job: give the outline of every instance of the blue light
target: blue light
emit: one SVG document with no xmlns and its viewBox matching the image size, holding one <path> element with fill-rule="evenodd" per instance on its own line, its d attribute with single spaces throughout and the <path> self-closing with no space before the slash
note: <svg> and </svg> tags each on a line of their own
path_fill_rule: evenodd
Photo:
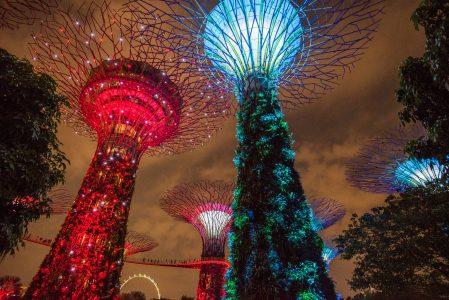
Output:
<svg viewBox="0 0 449 300">
<path fill-rule="evenodd" d="M 323 249 L 322 256 L 323 260 L 326 264 L 328 266 L 339 254 L 338 250 L 336 248 L 332 248 L 326 247 Z"/>
<path fill-rule="evenodd" d="M 299 13 L 300 9 L 287 0 L 223 0 L 205 17 L 206 21 L 204 31 L 201 35 L 204 40 L 204 52 L 211 62 L 227 76 L 239 79 L 244 79 L 253 74 L 262 75 L 271 79 L 276 79 L 294 61 L 296 56 L 301 49 L 301 41 L 303 30 Z"/>
<path fill-rule="evenodd" d="M 397 167 L 394 172 L 395 177 L 398 182 L 402 185 L 413 187 L 424 186 L 429 183 L 437 179 L 441 179 L 443 175 L 444 171 L 444 166 L 440 164 L 438 160 L 434 159 L 410 159 L 404 162 L 398 162 Z"/>
</svg>

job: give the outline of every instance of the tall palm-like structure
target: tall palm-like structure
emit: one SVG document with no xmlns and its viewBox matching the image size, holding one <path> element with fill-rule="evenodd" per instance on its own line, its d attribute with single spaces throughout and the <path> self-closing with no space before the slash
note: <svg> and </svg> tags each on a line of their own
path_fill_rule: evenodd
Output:
<svg viewBox="0 0 449 300">
<path fill-rule="evenodd" d="M 375 138 L 366 143 L 356 156 L 348 162 L 346 173 L 347 180 L 354 186 L 368 192 L 379 193 L 392 193 L 401 192 L 408 188 L 413 187 L 424 186 L 431 182 L 442 178 L 445 171 L 445 166 L 440 163 L 437 159 L 421 159 L 410 157 L 404 152 L 406 146 L 409 141 L 423 136 L 425 132 L 423 128 L 418 126 L 413 126 L 406 128 L 401 128 L 387 132 L 383 135 Z"/>
<path fill-rule="evenodd" d="M 196 183 L 191 183 L 179 185 L 167 191 L 161 200 L 161 206 L 170 216 L 193 225 L 198 231 L 202 239 L 203 245 L 199 283 L 198 286 L 196 299 L 200 300 L 219 299 L 224 295 L 223 287 L 224 283 L 224 276 L 226 269 L 226 264 L 219 262 L 225 259 L 224 247 L 231 222 L 232 210 L 231 205 L 233 197 L 234 184 L 221 181 L 204 181 Z"/>
<path fill-rule="evenodd" d="M 314 231 L 298 174 L 294 168 L 295 154 L 291 146 L 291 140 L 279 100 L 283 101 L 284 108 L 312 101 L 331 89 L 360 56 L 368 41 L 372 39 L 383 5 L 383 0 L 305 0 L 297 3 L 289 0 L 227 0 L 217 1 L 185 0 L 145 1 L 130 1 L 132 11 L 139 13 L 142 24 L 148 22 L 144 12 L 151 7 L 160 7 L 167 12 L 160 17 L 166 16 L 176 25 L 176 35 L 190 37 L 191 43 L 182 46 L 177 50 L 200 69 L 207 73 L 211 80 L 234 91 L 240 109 L 238 115 L 237 136 L 239 143 L 234 162 L 238 172 L 238 177 L 233 208 L 233 222 L 229 239 L 231 268 L 227 278 L 227 298 L 232 299 L 303 299 L 320 298 L 331 299 L 336 297 L 332 281 L 328 278 L 321 255 L 323 244 Z"/>
<path fill-rule="evenodd" d="M 144 46 L 140 43 L 140 28 L 125 12 L 113 10 L 106 1 L 100 4 L 88 3 L 71 12 L 59 11 L 50 19 L 42 24 L 41 32 L 35 34 L 30 53 L 38 69 L 53 75 L 59 84 L 60 91 L 67 96 L 71 104 L 70 110 L 64 112 L 66 122 L 74 127 L 78 133 L 87 135 L 98 142 L 95 154 L 77 196 L 59 233 L 26 294 L 26 299 L 113 299 L 118 295 L 120 274 L 122 269 L 128 216 L 139 162 L 143 154 L 172 154 L 191 149 L 207 141 L 223 120 L 225 108 L 219 100 L 209 101 L 212 96 L 222 95 L 221 90 L 212 86 L 206 78 L 169 49 L 176 47 L 179 40 L 165 31 L 166 25 L 154 16 L 150 24 L 153 42 Z"/>
</svg>

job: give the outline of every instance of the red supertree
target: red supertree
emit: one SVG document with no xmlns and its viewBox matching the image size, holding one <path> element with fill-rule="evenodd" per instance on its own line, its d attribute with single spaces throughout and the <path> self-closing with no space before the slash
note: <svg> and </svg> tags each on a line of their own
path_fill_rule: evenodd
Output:
<svg viewBox="0 0 449 300">
<path fill-rule="evenodd" d="M 58 3 L 64 0 L 2 0 L 0 3 L 0 28 L 17 29 L 19 25 L 30 25 L 34 24 L 37 20 L 45 18 L 45 16 L 51 13 L 58 5 Z"/>
<path fill-rule="evenodd" d="M 66 12 L 58 9 L 52 18 L 42 23 L 40 33 L 34 35 L 34 41 L 31 45 L 31 53 L 38 69 L 51 74 L 57 80 L 61 92 L 69 98 L 71 109 L 63 112 L 67 122 L 80 133 L 89 136 L 98 141 L 97 149 L 74 203 L 50 251 L 33 280 L 26 294 L 26 299 L 116 299 L 119 291 L 119 280 L 123 262 L 127 221 L 139 160 L 145 152 L 152 154 L 171 154 L 190 149 L 202 144 L 209 139 L 212 132 L 218 129 L 226 113 L 226 100 L 221 89 L 213 87 L 199 70 L 171 51 L 181 40 L 172 36 L 168 30 L 169 24 L 163 24 L 155 15 L 150 26 L 153 39 L 147 39 L 148 30 L 144 31 L 148 44 L 139 43 L 141 27 L 137 28 L 131 16 L 124 12 L 113 10 L 107 2 L 99 4 L 82 5 L 79 9 Z"/>
<path fill-rule="evenodd" d="M 234 184 L 221 181 L 203 181 L 196 183 L 191 183 L 179 185 L 168 191 L 166 193 L 161 200 L 161 206 L 168 214 L 176 219 L 192 224 L 198 231 L 202 239 L 203 245 L 199 282 L 197 292 L 197 299 L 220 299 L 224 294 L 224 275 L 226 271 L 226 264 L 221 263 L 225 258 L 224 248 L 231 221 Z M 218 263 L 208 263 L 208 261 L 221 261 Z"/>
</svg>

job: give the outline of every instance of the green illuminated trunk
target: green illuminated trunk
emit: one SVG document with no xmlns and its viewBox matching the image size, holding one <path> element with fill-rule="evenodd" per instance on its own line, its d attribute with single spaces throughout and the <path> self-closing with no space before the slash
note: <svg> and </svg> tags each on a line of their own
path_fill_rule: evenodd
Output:
<svg viewBox="0 0 449 300">
<path fill-rule="evenodd" d="M 268 80 L 252 76 L 247 81 L 240 100 L 241 109 L 238 115 L 237 135 L 239 143 L 234 162 L 238 172 L 238 178 L 233 207 L 233 222 L 229 239 L 231 267 L 227 275 L 226 292 L 227 299 L 336 299 L 333 282 L 328 278 L 325 265 L 321 256 L 323 245 L 321 240 L 312 228 L 310 213 L 298 175 L 294 168 L 295 154 L 291 147 L 291 141 L 287 126 L 277 98 L 277 87 Z"/>
</svg>

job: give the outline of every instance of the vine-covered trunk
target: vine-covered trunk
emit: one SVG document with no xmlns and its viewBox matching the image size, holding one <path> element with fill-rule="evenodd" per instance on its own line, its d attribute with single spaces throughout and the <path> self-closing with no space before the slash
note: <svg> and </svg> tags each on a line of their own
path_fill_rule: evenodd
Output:
<svg viewBox="0 0 449 300">
<path fill-rule="evenodd" d="M 237 185 L 233 207 L 233 222 L 229 239 L 231 267 L 227 274 L 226 299 L 336 299 L 333 283 L 327 275 L 325 264 L 322 259 L 323 242 L 312 228 L 311 213 L 305 198 L 298 174 L 294 168 L 295 154 L 291 146 L 291 140 L 277 96 L 277 88 L 274 83 L 262 77 L 252 76 L 245 82 L 244 87 L 239 94 L 240 111 L 238 115 L 237 136 L 239 144 L 234 161 L 238 174 Z"/>
<path fill-rule="evenodd" d="M 131 148 L 109 146 L 100 144 L 91 163 L 75 201 L 56 239 L 53 243 L 50 252 L 46 257 L 27 291 L 25 299 L 90 299 L 114 299 L 118 296 L 119 288 L 119 280 L 122 268 L 128 216 L 132 194 L 134 189 L 135 179 L 140 153 Z"/>
<path fill-rule="evenodd" d="M 203 264 L 200 270 L 199 281 L 196 300 L 217 300 L 221 299 L 224 295 L 224 277 L 226 270 L 226 265 L 222 264 Z"/>
</svg>

